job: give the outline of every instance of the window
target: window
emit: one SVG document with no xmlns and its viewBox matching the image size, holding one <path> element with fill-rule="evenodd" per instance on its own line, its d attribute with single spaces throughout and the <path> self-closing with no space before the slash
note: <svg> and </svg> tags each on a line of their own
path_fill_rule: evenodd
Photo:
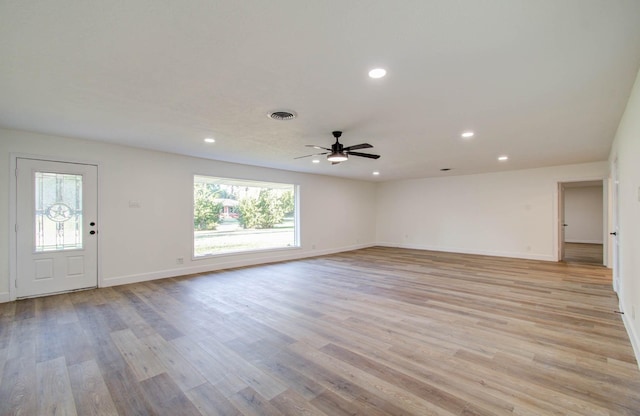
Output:
<svg viewBox="0 0 640 416">
<path fill-rule="evenodd" d="M 296 185 L 222 178 L 194 175 L 194 258 L 220 254 L 292 247 L 298 247 L 296 204 Z"/>
<path fill-rule="evenodd" d="M 35 172 L 35 252 L 83 249 L 82 234 L 82 175 L 41 172 Z"/>
</svg>

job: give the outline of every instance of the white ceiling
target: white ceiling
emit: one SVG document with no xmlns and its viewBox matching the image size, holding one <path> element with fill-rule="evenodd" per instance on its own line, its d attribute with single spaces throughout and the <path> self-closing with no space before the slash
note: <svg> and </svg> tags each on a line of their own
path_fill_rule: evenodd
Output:
<svg viewBox="0 0 640 416">
<path fill-rule="evenodd" d="M 5 127 L 110 142 L 219 160 L 376 181 L 485 172 L 605 160 L 640 64 L 640 0 L 348 0 L 256 0 L 236 1 L 192 0 L 170 1 L 148 0 L 0 0 L 0 125 Z M 378 161 L 354 157 L 336 166 L 293 158 L 314 152 L 304 144 L 331 145 L 333 129 L 345 131 L 341 141 L 346 146 L 365 141 L 375 146 L 369 151 L 383 155 Z M 266 118 L 269 111 L 291 109 L 300 115 L 293 121 L 276 121 Z M 389 74 L 379 81 L 367 78 L 369 68 L 385 67 Z M 470 128 L 477 135 L 466 141 L 459 135 Z M 217 138 L 212 146 L 202 142 L 207 135 Z M 509 154 L 508 162 L 497 162 L 500 154 Z M 446 174 L 439 168 L 453 168 Z"/>
</svg>

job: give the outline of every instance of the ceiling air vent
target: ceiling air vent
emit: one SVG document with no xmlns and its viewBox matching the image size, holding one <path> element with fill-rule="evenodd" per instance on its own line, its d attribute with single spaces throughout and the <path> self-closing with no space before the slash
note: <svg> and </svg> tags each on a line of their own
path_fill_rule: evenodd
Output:
<svg viewBox="0 0 640 416">
<path fill-rule="evenodd" d="M 279 110 L 281 111 L 275 111 L 268 114 L 268 117 L 272 119 L 281 121 L 284 120 L 290 120 L 296 118 L 297 114 L 295 112 L 291 111 Z"/>
</svg>

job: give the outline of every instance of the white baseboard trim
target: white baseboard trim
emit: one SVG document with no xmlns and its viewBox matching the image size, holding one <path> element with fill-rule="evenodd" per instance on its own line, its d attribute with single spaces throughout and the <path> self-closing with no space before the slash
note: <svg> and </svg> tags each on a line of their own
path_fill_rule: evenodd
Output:
<svg viewBox="0 0 640 416">
<path fill-rule="evenodd" d="M 621 315 L 625 328 L 630 339 L 631 344 L 636 358 L 636 363 L 640 370 L 640 336 L 635 332 L 629 316 L 626 313 Z M 624 312 L 624 308 L 620 304 L 620 310 Z"/>
<path fill-rule="evenodd" d="M 283 254 L 275 254 L 272 252 L 268 255 L 246 259 L 234 259 L 212 263 L 209 262 L 197 265 L 145 273 L 108 278 L 102 280 L 100 287 L 108 287 L 172 277 L 211 272 L 228 269 L 280 262 L 312 257 L 315 257 L 360 249 L 374 246 L 376 244 L 360 244 L 358 245 L 348 246 L 339 248 L 320 250 L 296 250 L 288 251 Z"/>
<path fill-rule="evenodd" d="M 10 301 L 10 296 L 9 292 L 0 292 L 0 303 L 5 303 Z"/>
<path fill-rule="evenodd" d="M 603 241 L 601 240 L 573 240 L 575 239 L 570 240 L 566 239 L 565 242 L 566 243 L 572 243 L 591 244 L 603 244 Z"/>
<path fill-rule="evenodd" d="M 402 248 L 422 250 L 451 253 L 481 255 L 488 256 L 527 259 L 528 260 L 557 261 L 556 260 L 553 255 L 547 255 L 530 253 L 506 252 L 479 250 L 474 250 L 440 247 L 435 247 L 411 244 L 401 244 L 380 242 L 376 245 L 387 247 Z"/>
</svg>

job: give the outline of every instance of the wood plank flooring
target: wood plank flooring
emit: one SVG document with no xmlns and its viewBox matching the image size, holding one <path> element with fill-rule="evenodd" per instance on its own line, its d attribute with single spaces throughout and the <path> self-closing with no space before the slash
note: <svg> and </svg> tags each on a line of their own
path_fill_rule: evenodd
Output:
<svg viewBox="0 0 640 416">
<path fill-rule="evenodd" d="M 376 247 L 329 256 L 183 277 L 0 304 L 0 415 L 465 415 L 640 415 L 640 373 L 619 315 L 609 269 L 601 267 Z"/>
<path fill-rule="evenodd" d="M 573 243 L 564 243 L 565 252 L 563 261 L 575 263 L 585 263 L 597 265 L 603 265 L 603 244 Z"/>
</svg>

